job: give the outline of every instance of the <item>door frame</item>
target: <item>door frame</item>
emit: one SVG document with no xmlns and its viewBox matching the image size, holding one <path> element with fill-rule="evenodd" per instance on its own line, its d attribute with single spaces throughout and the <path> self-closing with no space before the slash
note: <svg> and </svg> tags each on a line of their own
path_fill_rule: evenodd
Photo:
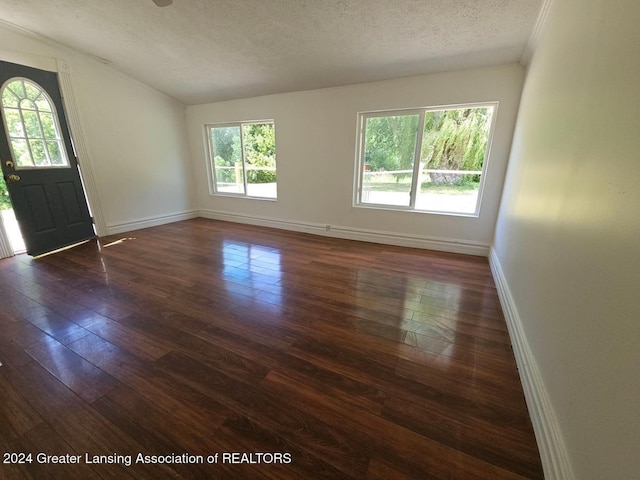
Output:
<svg viewBox="0 0 640 480">
<path fill-rule="evenodd" d="M 98 237 L 107 235 L 107 229 L 99 198 L 98 190 L 95 180 L 90 151 L 82 125 L 79 109 L 72 87 L 72 72 L 70 64 L 65 59 L 44 56 L 40 56 L 0 49 L 0 60 L 57 73 L 61 92 L 63 106 L 76 155 L 88 205 L 94 220 L 94 226 Z M 8 243 L 4 228 L 0 228 L 0 246 Z"/>
</svg>

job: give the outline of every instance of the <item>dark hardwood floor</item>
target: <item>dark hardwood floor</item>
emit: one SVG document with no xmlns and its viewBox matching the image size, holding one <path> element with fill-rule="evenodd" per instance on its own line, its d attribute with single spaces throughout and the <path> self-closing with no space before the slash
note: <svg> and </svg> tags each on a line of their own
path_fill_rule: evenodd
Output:
<svg viewBox="0 0 640 480">
<path fill-rule="evenodd" d="M 544 476 L 504 320 L 486 258 L 482 258 L 348 241 L 202 219 L 195 219 L 102 239 L 37 260 L 22 255 L 0 261 L 0 452 L 32 453 L 31 464 L 0 463 L 0 479 L 68 479 L 178 478 L 285 479 L 538 479 Z M 187 452 L 204 463 L 135 463 L 138 453 L 178 461 Z M 71 457 L 43 458 L 39 453 L 51 456 L 80 455 L 79 464 L 50 463 Z M 97 455 L 116 463 L 87 462 Z M 207 464 L 207 457 L 219 453 L 217 463 Z"/>
</svg>

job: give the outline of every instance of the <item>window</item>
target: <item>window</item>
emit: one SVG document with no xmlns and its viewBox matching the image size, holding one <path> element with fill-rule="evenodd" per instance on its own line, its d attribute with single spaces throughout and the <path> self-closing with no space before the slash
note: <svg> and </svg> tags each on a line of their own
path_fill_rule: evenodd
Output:
<svg viewBox="0 0 640 480">
<path fill-rule="evenodd" d="M 13 78 L 6 82 L 1 89 L 3 117 L 5 121 L 5 128 L 17 169 L 45 167 L 68 167 L 69 165 L 61 134 L 58 118 L 54 105 L 47 93 L 35 83 L 27 79 L 21 78 Z"/>
<path fill-rule="evenodd" d="M 206 125 L 206 130 L 209 148 L 209 160 L 211 176 L 211 193 L 273 199 L 277 198 L 276 164 L 275 153 L 275 127 L 271 120 L 261 122 L 245 122 L 211 125 Z"/>
<path fill-rule="evenodd" d="M 497 104 L 482 105 L 465 105 L 453 108 L 429 108 L 404 111 L 364 113 L 360 117 L 361 133 L 356 195 L 356 205 L 365 206 L 444 213 L 477 215 L 490 144 L 493 114 Z"/>
</svg>

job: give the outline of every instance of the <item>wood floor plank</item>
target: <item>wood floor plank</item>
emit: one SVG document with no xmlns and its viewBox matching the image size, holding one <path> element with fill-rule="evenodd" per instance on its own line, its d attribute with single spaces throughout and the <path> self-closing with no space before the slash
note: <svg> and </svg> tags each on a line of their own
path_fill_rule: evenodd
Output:
<svg viewBox="0 0 640 480">
<path fill-rule="evenodd" d="M 303 449 L 306 457 L 314 456 L 311 452 L 328 464 L 334 465 L 334 468 L 351 470 L 355 464 L 365 465 L 367 460 L 356 448 L 345 440 L 343 435 L 338 435 L 327 428 L 319 418 L 307 415 L 304 411 L 282 403 L 274 396 L 256 386 L 232 378 L 217 369 L 206 366 L 196 360 L 184 355 L 163 358 L 159 362 L 166 362 L 164 368 L 183 381 L 242 416 L 246 416 L 248 420 L 255 424 L 255 429 L 260 428 L 271 431 L 275 434 L 290 438 L 293 443 Z"/>
<path fill-rule="evenodd" d="M 170 351 L 172 347 L 165 343 L 160 342 L 125 326 L 107 317 L 101 316 L 95 316 L 89 321 L 83 322 L 83 327 L 88 331 L 109 341 L 124 350 L 146 359 L 153 360 L 159 358 Z"/>
<path fill-rule="evenodd" d="M 104 454 L 112 450 L 111 444 L 120 446 L 128 442 L 122 442 L 122 437 L 108 435 L 105 430 L 111 428 L 104 423 L 101 428 L 97 428 L 93 420 L 97 417 L 92 418 L 90 407 L 54 377 L 36 363 L 32 362 L 10 376 L 12 383 L 21 390 L 31 405 L 69 446 L 69 450 L 63 447 L 63 454 L 70 454 L 93 451 Z M 108 465 L 102 470 L 105 478 L 130 478 L 123 466 Z M 44 439 L 38 449 L 30 451 L 34 456 L 39 452 L 48 453 L 43 450 L 49 440 Z M 45 469 L 52 478 L 66 478 L 61 474 L 57 474 L 50 467 Z"/>
<path fill-rule="evenodd" d="M 25 349 L 7 335 L 4 327 L 0 336 L 0 362 L 2 363 L 2 367 L 6 369 L 13 369 L 18 368 L 34 360 L 23 350 Z"/>
<path fill-rule="evenodd" d="M 221 431 L 227 433 L 225 437 L 234 439 L 234 448 L 238 448 L 243 451 L 257 451 L 266 450 L 270 452 L 285 452 L 291 455 L 292 463 L 282 464 L 271 464 L 264 467 L 261 472 L 269 479 L 282 479 L 299 478 L 318 479 L 355 478 L 344 471 L 349 471 L 357 478 L 362 478 L 362 472 L 367 463 L 358 464 L 357 459 L 351 458 L 348 465 L 341 465 L 342 470 L 319 458 L 305 449 L 297 446 L 294 442 L 268 428 L 263 428 L 260 424 L 242 416 L 232 416 L 224 423 Z"/>
<path fill-rule="evenodd" d="M 72 480 L 90 480 L 113 479 L 118 478 L 111 469 L 103 471 L 101 476 L 94 467 L 83 462 L 73 464 L 57 463 L 40 463 L 36 458 L 32 463 L 22 466 L 21 471 L 35 480 L 44 479 L 55 479 L 62 478 Z M 12 445 L 12 451 L 31 452 L 45 453 L 50 456 L 84 455 L 84 452 L 77 452 L 55 432 L 52 426 L 47 423 L 42 423 L 22 437 Z"/>
<path fill-rule="evenodd" d="M 203 429 L 209 431 L 219 425 L 228 415 L 228 410 L 220 404 L 177 381 L 166 372 L 160 370 L 119 349 L 114 345 L 95 335 L 91 334 L 70 345 L 75 352 L 82 355 L 123 384 L 128 386 L 159 407 L 172 414 L 198 431 Z"/>
<path fill-rule="evenodd" d="M 123 478 L 320 479 L 543 479 L 540 460 L 504 318 L 486 258 L 360 242 L 205 219 L 193 219 L 99 239 L 37 260 L 23 255 L 0 260 L 0 426 L 0 450 L 72 454 L 218 455 L 218 464 L 86 464 L 71 466 L 0 464 L 0 479 Z M 256 452 L 290 454 L 291 463 L 254 462 Z"/>
<path fill-rule="evenodd" d="M 89 362 L 51 337 L 47 337 L 26 349 L 27 353 L 37 362 L 71 390 L 86 401 L 90 403 L 117 386 L 117 381 L 112 377 Z"/>
<path fill-rule="evenodd" d="M 401 399 L 390 397 L 385 402 L 385 407 L 382 416 L 412 431 L 473 456 L 482 458 L 487 462 L 502 468 L 519 474 L 526 478 L 535 478 L 539 475 L 536 457 L 536 447 L 529 442 L 530 432 L 522 432 L 517 429 L 502 428 L 498 431 L 491 425 L 470 415 L 455 418 L 433 409 L 427 409 Z"/>
<path fill-rule="evenodd" d="M 216 440 L 214 425 L 206 429 L 194 428 L 192 424 L 185 423 L 180 419 L 130 388 L 123 386 L 96 401 L 93 405 L 104 417 L 126 433 L 146 451 L 158 455 L 180 454 L 184 453 L 206 456 L 224 450 Z M 237 472 L 227 465 L 211 465 L 205 462 L 201 464 L 181 465 L 174 465 L 173 469 L 184 478 L 232 478 Z M 254 476 L 259 476 L 254 470 Z"/>
<path fill-rule="evenodd" d="M 22 395 L 12 384 L 3 367 L 0 371 L 0 436 L 7 438 L 15 438 L 25 434 L 30 430 L 43 423 L 42 417 L 33 409 Z"/>
<path fill-rule="evenodd" d="M 367 480 L 386 480 L 390 479 L 401 480 L 415 480 L 416 477 L 414 472 L 411 472 L 409 468 L 400 462 L 394 462 L 394 465 L 383 457 L 375 457 L 371 460 L 366 477 Z M 435 476 L 425 472 L 421 472 L 421 480 L 437 480 Z"/>
<path fill-rule="evenodd" d="M 116 452 L 123 455 L 134 454 L 143 451 L 142 447 L 114 424 L 110 422 L 36 363 L 30 363 L 17 374 L 11 376 L 11 381 L 26 393 L 31 404 L 75 452 L 89 453 L 91 455 L 110 455 Z M 166 465 L 155 466 L 144 464 L 128 467 L 122 464 L 101 464 L 98 471 L 100 475 L 109 478 L 137 478 L 152 479 L 161 476 L 171 478 L 176 476 L 175 472 Z"/>
<path fill-rule="evenodd" d="M 484 396 L 464 396 L 457 388 L 453 391 L 448 389 L 456 381 L 448 381 L 443 384 L 435 377 L 432 383 L 420 382 L 396 374 L 394 366 L 384 366 L 376 362 L 373 356 L 352 353 L 336 346 L 320 342 L 304 341 L 296 344 L 292 354 L 342 375 L 367 383 L 385 392 L 429 408 L 449 409 L 470 411 L 475 415 L 497 425 L 516 425 L 524 428 L 529 425 L 529 419 L 519 402 L 513 406 L 510 402 L 504 402 L 504 396 L 500 404 L 494 403 L 495 398 Z"/>
<path fill-rule="evenodd" d="M 484 478 L 507 479 L 522 479 L 523 477 L 507 470 L 503 470 L 475 457 L 447 447 L 438 442 L 415 433 L 397 424 L 366 412 L 349 409 L 343 402 L 303 385 L 275 372 L 270 372 L 262 383 L 270 388 L 293 406 L 307 405 L 308 410 L 322 410 L 322 417 L 337 429 L 345 429 L 357 435 L 363 447 L 374 455 L 384 452 L 418 471 L 423 471 L 438 478 L 464 478 L 469 479 Z M 380 432 L 384 432 L 384 437 L 379 436 Z M 415 455 L 418 450 L 422 455 Z"/>
</svg>

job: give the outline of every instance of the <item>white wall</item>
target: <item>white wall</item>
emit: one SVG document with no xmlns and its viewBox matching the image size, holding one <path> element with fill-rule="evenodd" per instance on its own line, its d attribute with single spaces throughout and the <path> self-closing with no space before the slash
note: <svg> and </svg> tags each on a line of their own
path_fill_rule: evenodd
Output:
<svg viewBox="0 0 640 480">
<path fill-rule="evenodd" d="M 252 221 L 267 218 L 270 224 L 305 230 L 304 225 L 331 226 L 336 235 L 397 243 L 422 245 L 439 248 L 438 242 L 420 242 L 424 239 L 452 239 L 441 247 L 455 250 L 457 245 L 463 245 L 463 250 L 483 254 L 487 253 L 493 234 L 524 72 L 518 64 L 348 86 L 267 96 L 187 107 L 187 122 L 200 209 L 214 218 L 217 213 L 229 214 L 218 218 Z M 358 112 L 487 101 L 499 101 L 496 126 L 486 180 L 486 186 L 479 218 L 353 208 L 353 194 Z M 276 149 L 278 176 L 278 202 L 209 195 L 206 169 L 203 124 L 258 119 L 274 119 L 276 127 Z M 382 237 L 371 236 L 369 231 L 386 232 Z"/>
<path fill-rule="evenodd" d="M 625 480 L 640 477 L 640 145 L 640 28 L 640 4 L 635 0 L 557 0 L 554 4 L 527 74 L 495 238 L 495 250 L 514 300 L 526 338 L 552 404 L 577 480 Z"/>
<path fill-rule="evenodd" d="M 194 188 L 187 141 L 184 105 L 86 56 L 51 42 L 0 24 L 0 45 L 8 62 L 22 54 L 65 59 L 71 67 L 71 79 L 84 132 L 105 221 L 111 232 L 127 230 L 149 224 L 138 221 L 154 219 L 161 221 L 169 215 L 193 211 L 195 203 Z"/>
</svg>

